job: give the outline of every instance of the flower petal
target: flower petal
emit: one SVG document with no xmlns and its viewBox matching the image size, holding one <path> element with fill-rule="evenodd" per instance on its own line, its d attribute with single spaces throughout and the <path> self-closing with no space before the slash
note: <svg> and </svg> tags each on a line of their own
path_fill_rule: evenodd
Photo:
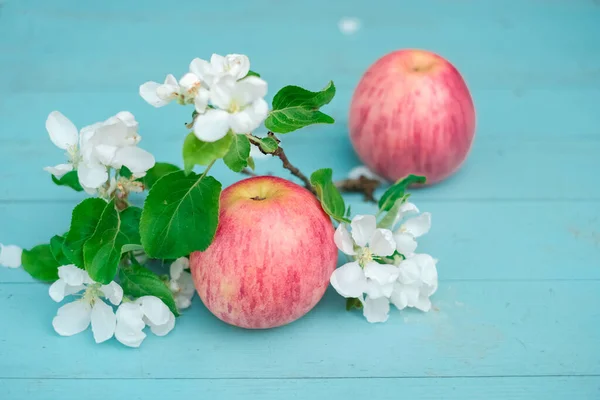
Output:
<svg viewBox="0 0 600 400">
<path fill-rule="evenodd" d="M 121 343 L 129 347 L 138 348 L 146 337 L 146 335 L 143 331 L 144 328 L 136 329 L 126 324 L 117 323 L 115 330 L 115 338 Z"/>
<path fill-rule="evenodd" d="M 157 108 L 162 107 L 168 104 L 171 100 L 166 100 L 158 96 L 158 88 L 162 86 L 160 83 L 150 81 L 141 85 L 139 89 L 139 93 L 142 98 L 148 103 L 153 106 Z"/>
<path fill-rule="evenodd" d="M 364 292 L 373 299 L 384 297 L 390 297 L 393 291 L 394 283 L 385 284 L 383 285 L 374 280 L 369 279 L 367 282 L 366 288 Z"/>
<path fill-rule="evenodd" d="M 78 300 L 64 305 L 58 309 L 57 313 L 52 322 L 53 327 L 58 334 L 62 336 L 72 336 L 85 330 L 90 325 L 91 313 L 91 307 L 89 303 Z"/>
<path fill-rule="evenodd" d="M 246 77 L 249 71 L 250 67 L 250 63 L 249 59 L 246 55 L 236 54 L 230 54 L 225 57 L 226 68 L 228 68 L 230 73 L 234 78 L 239 79 Z"/>
<path fill-rule="evenodd" d="M 369 245 L 370 250 L 376 255 L 384 257 L 394 254 L 396 247 L 396 243 L 394 239 L 393 234 L 390 230 L 386 229 L 376 229 L 376 230 L 371 239 Z"/>
<path fill-rule="evenodd" d="M 52 284 L 49 288 L 49 294 L 52 299 L 56 302 L 60 302 L 64 299 L 65 295 L 65 290 L 67 286 L 65 281 L 61 279 L 59 279 L 53 283 Z"/>
<path fill-rule="evenodd" d="M 191 73 L 187 73 L 179 80 L 179 85 L 182 91 L 187 93 L 188 94 L 195 91 L 200 85 L 200 81 L 196 74 Z"/>
<path fill-rule="evenodd" d="M 139 298 L 137 302 L 140 304 L 143 313 L 146 318 L 155 325 L 162 325 L 167 323 L 169 318 L 170 311 L 163 301 L 157 297 L 153 296 L 144 296 Z"/>
<path fill-rule="evenodd" d="M 334 236 L 334 241 L 339 250 L 348 255 L 355 255 L 356 253 L 354 249 L 354 242 L 344 223 L 340 223 L 336 229 Z"/>
<path fill-rule="evenodd" d="M 198 58 L 196 58 L 191 61 L 189 68 L 190 72 L 194 74 L 209 87 L 213 84 L 214 80 L 214 73 L 212 65 L 208 61 Z"/>
<path fill-rule="evenodd" d="M 366 318 L 368 322 L 373 323 L 379 323 L 386 322 L 389 316 L 390 307 L 388 298 L 382 297 L 377 299 L 373 299 L 368 296 L 363 303 L 363 314 Z"/>
<path fill-rule="evenodd" d="M 21 266 L 22 262 L 22 254 L 23 250 L 19 247 L 15 245 L 2 245 L 0 242 L 0 265 L 5 267 L 12 268 L 17 268 Z"/>
<path fill-rule="evenodd" d="M 333 272 L 330 278 L 330 283 L 337 292 L 344 297 L 351 298 L 361 297 L 366 287 L 367 282 L 363 271 L 358 262 L 351 262 L 345 264 Z"/>
<path fill-rule="evenodd" d="M 178 309 L 179 310 L 183 310 L 190 307 L 192 303 L 191 302 L 191 296 L 183 295 L 184 294 L 180 294 L 175 296 L 175 302 Z"/>
<path fill-rule="evenodd" d="M 251 104 L 256 100 L 261 99 L 266 96 L 268 90 L 268 86 L 267 82 L 260 78 L 255 76 L 250 76 L 236 83 L 232 95 L 238 104 L 245 106 Z"/>
<path fill-rule="evenodd" d="M 406 294 L 403 289 L 404 285 L 400 283 L 395 283 L 394 286 L 393 291 L 389 298 L 391 302 L 397 309 L 402 310 L 408 306 L 408 299 Z"/>
<path fill-rule="evenodd" d="M 225 110 L 229 109 L 231 104 L 233 100 L 233 93 L 235 92 L 236 82 L 234 78 L 228 75 L 226 75 L 215 79 L 215 80 L 211 87 L 210 94 L 210 99 L 213 105 L 221 109 Z"/>
<path fill-rule="evenodd" d="M 227 133 L 230 127 L 229 123 L 230 115 L 225 110 L 211 109 L 206 111 L 206 113 L 198 115 L 195 120 L 193 129 L 197 138 L 206 142 L 214 142 L 224 137 Z"/>
<path fill-rule="evenodd" d="M 401 262 L 398 267 L 399 273 L 398 280 L 402 283 L 408 285 L 415 283 L 420 282 L 421 274 L 421 270 L 417 262 L 412 259 L 406 259 Z"/>
<path fill-rule="evenodd" d="M 152 332 L 153 333 L 158 336 L 164 336 L 166 335 L 174 328 L 175 324 L 175 317 L 173 313 L 169 311 L 169 313 L 167 321 L 163 324 L 157 325 L 149 321 L 148 325 L 149 325 Z"/>
<path fill-rule="evenodd" d="M 373 179 L 383 181 L 385 180 L 373 172 L 367 167 L 363 165 L 361 165 L 351 169 L 348 174 L 348 179 L 356 180 L 360 179 L 361 175 L 369 179 Z"/>
<path fill-rule="evenodd" d="M 58 275 L 61 280 L 65 281 L 66 285 L 73 286 L 81 286 L 85 282 L 87 273 L 83 270 L 72 264 L 61 266 L 58 269 Z"/>
<path fill-rule="evenodd" d="M 146 335 L 143 331 L 145 324 L 143 320 L 143 313 L 139 304 L 133 303 L 124 303 L 119 306 L 116 315 L 116 320 L 115 337 L 121 343 L 130 347 L 139 347 L 142 341 L 145 339 Z"/>
<path fill-rule="evenodd" d="M 86 187 L 92 189 L 96 189 L 100 187 L 108 181 L 108 173 L 106 169 L 107 168 L 100 164 L 92 164 L 80 163 L 78 167 L 78 177 L 81 184 Z"/>
<path fill-rule="evenodd" d="M 431 213 L 425 212 L 418 216 L 409 219 L 401 226 L 404 230 L 410 233 L 415 237 L 419 237 L 425 234 L 430 230 L 431 224 Z"/>
<path fill-rule="evenodd" d="M 51 141 L 59 148 L 65 150 L 72 146 L 76 146 L 78 142 L 78 131 L 74 124 L 66 117 L 61 113 L 57 111 L 53 111 L 49 115 L 46 121 L 46 128 L 49 134 Z"/>
<path fill-rule="evenodd" d="M 242 134 L 249 133 L 257 129 L 267 116 L 268 112 L 268 105 L 264 99 L 258 99 L 249 107 L 239 112 L 232 114 L 230 120 L 231 128 L 234 133 Z"/>
<path fill-rule="evenodd" d="M 58 179 L 59 179 L 67 173 L 73 170 L 73 165 L 71 164 L 60 164 L 53 167 L 49 166 L 44 168 L 44 170 L 50 173 L 56 177 Z"/>
<path fill-rule="evenodd" d="M 118 169 L 123 165 L 127 167 L 134 175 L 145 173 L 155 165 L 155 159 L 153 155 L 145 150 L 135 146 L 129 146 L 118 149 L 115 158 L 115 164 L 119 165 Z"/>
<path fill-rule="evenodd" d="M 189 269 L 189 259 L 186 257 L 181 257 L 177 259 L 170 265 L 170 275 L 171 279 L 177 280 L 181 277 L 182 273 L 185 269 Z"/>
<path fill-rule="evenodd" d="M 207 89 L 203 88 L 199 88 L 198 92 L 194 99 L 194 104 L 195 108 L 198 113 L 202 114 L 206 111 L 208 103 L 210 99 L 210 93 Z"/>
<path fill-rule="evenodd" d="M 380 264 L 376 262 L 372 261 L 367 264 L 364 269 L 364 273 L 365 277 L 373 280 L 382 285 L 390 284 L 397 280 L 400 272 L 398 267 L 394 265 L 388 264 Z"/>
<path fill-rule="evenodd" d="M 112 308 L 100 299 L 96 299 L 91 312 L 91 325 L 95 341 L 98 343 L 104 342 L 112 337 L 115 331 L 116 323 L 116 317 Z"/>
<path fill-rule="evenodd" d="M 112 166 L 114 160 L 117 152 L 119 148 L 116 146 L 104 144 L 99 144 L 94 148 L 93 153 L 95 157 L 94 161 L 96 161 L 101 164 L 107 166 Z"/>
<path fill-rule="evenodd" d="M 123 290 L 121 286 L 116 282 L 112 281 L 107 285 L 100 286 L 100 290 L 104 295 L 112 304 L 117 305 L 121 303 L 123 296 Z"/>
<path fill-rule="evenodd" d="M 356 244 L 362 247 L 365 247 L 371 239 L 376 230 L 376 220 L 375 216 L 371 215 L 358 215 L 353 218 L 351 224 L 352 232 L 352 236 Z"/>
<path fill-rule="evenodd" d="M 398 252 L 404 255 L 409 255 L 413 254 L 417 247 L 417 242 L 411 234 L 402 232 L 399 232 L 393 235 L 396 244 L 396 248 Z"/>
</svg>

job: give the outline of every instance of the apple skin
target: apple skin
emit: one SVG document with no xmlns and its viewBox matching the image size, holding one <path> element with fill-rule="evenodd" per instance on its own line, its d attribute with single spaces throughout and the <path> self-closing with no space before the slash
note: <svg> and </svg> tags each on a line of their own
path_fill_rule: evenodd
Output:
<svg viewBox="0 0 600 400">
<path fill-rule="evenodd" d="M 474 138 L 476 121 L 474 105 L 468 88 L 460 73 L 449 61 L 434 53 L 425 50 L 405 49 L 389 53 L 378 60 L 366 70 L 355 90 L 351 102 L 349 114 L 349 135 L 354 149 L 362 162 L 372 171 L 389 181 L 395 181 L 410 174 L 426 176 L 428 185 L 439 182 L 456 173 L 468 155 Z"/>
<path fill-rule="evenodd" d="M 219 223 L 214 240 L 206 251 L 191 253 L 190 266 L 197 292 L 205 305 L 216 317 L 229 324 L 243 328 L 258 329 L 278 327 L 294 321 L 308 313 L 322 298 L 328 286 L 330 277 L 337 264 L 338 251 L 333 239 L 334 229 L 330 218 L 323 210 L 315 196 L 303 187 L 284 179 L 270 176 L 247 178 L 230 186 L 221 193 Z"/>
</svg>

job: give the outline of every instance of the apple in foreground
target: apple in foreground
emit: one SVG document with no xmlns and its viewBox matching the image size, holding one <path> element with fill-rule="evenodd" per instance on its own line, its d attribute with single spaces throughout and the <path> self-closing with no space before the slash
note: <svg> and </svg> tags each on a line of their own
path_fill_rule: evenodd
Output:
<svg viewBox="0 0 600 400">
<path fill-rule="evenodd" d="M 333 239 L 334 229 L 329 216 L 325 213 L 316 197 L 305 188 L 282 178 L 266 176 L 244 179 L 225 189 L 221 194 L 219 223 L 214 240 L 206 251 L 192 253 L 190 257 L 191 270 L 197 291 L 202 301 L 213 314 L 224 322 L 243 328 L 260 329 L 282 326 L 298 319 L 310 311 L 324 295 L 337 262 L 338 251 Z"/>
<path fill-rule="evenodd" d="M 362 77 L 352 97 L 349 115 L 349 134 L 354 149 L 363 163 L 373 172 L 390 181 L 395 181 L 409 174 L 426 176 L 428 184 L 439 182 L 450 176 L 458 170 L 468 155 L 475 133 L 475 109 L 470 92 L 460 73 L 449 61 L 434 53 L 425 50 L 405 49 L 387 54 L 371 65 Z"/>
</svg>

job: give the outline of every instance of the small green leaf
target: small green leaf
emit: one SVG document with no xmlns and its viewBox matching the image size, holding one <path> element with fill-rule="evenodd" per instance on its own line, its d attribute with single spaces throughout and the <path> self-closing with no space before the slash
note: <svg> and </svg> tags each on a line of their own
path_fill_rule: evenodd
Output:
<svg viewBox="0 0 600 400">
<path fill-rule="evenodd" d="M 269 153 L 274 153 L 277 149 L 279 146 L 277 140 L 271 136 L 267 137 L 261 138 L 260 143 L 260 147 L 264 152 Z"/>
<path fill-rule="evenodd" d="M 247 161 L 250 154 L 250 144 L 249 140 L 245 135 L 239 134 L 232 134 L 232 141 L 229 150 L 222 159 L 230 169 L 235 172 L 240 172 L 248 165 Z"/>
<path fill-rule="evenodd" d="M 265 121 L 266 128 L 275 133 L 288 133 L 309 125 L 316 124 L 330 124 L 334 123 L 334 119 L 328 115 L 321 112 L 319 109 L 330 102 L 335 95 L 336 90 L 333 82 L 329 82 L 329 84 L 322 90 L 318 92 L 312 92 L 297 86 L 287 86 L 281 89 L 273 98 L 273 108 Z"/>
<path fill-rule="evenodd" d="M 347 298 L 346 301 L 346 310 L 349 311 L 353 309 L 361 309 L 364 307 L 358 298 Z"/>
<path fill-rule="evenodd" d="M 131 178 L 133 174 L 129 168 L 125 166 L 122 166 L 119 171 L 119 175 L 123 177 L 128 179 Z"/>
<path fill-rule="evenodd" d="M 229 134 L 217 141 L 213 142 L 204 142 L 200 140 L 191 132 L 184 141 L 183 150 L 184 169 L 187 174 L 192 171 L 195 165 L 207 165 L 216 160 L 226 155 L 230 149 L 233 138 L 233 136 Z"/>
<path fill-rule="evenodd" d="M 392 229 L 395 224 L 397 215 L 398 215 L 400 208 L 405 201 L 409 198 L 410 194 L 406 194 L 398 199 L 396 201 L 392 207 L 385 215 L 377 224 L 377 228 L 388 229 Z"/>
<path fill-rule="evenodd" d="M 93 235 L 102 214 L 106 206 L 106 201 L 99 198 L 89 198 L 84 200 L 75 207 L 72 214 L 70 229 L 64 240 L 63 251 L 66 257 L 74 264 L 81 268 L 84 268 L 83 248 L 86 241 Z"/>
<path fill-rule="evenodd" d="M 65 186 L 69 187 L 78 192 L 84 191 L 79 182 L 77 171 L 70 171 L 59 179 L 52 175 L 52 180 L 56 185 L 61 186 Z"/>
<path fill-rule="evenodd" d="M 51 246 L 48 244 L 44 244 L 33 247 L 31 250 L 23 250 L 21 262 L 24 269 L 27 272 L 34 278 L 40 280 L 48 282 L 52 282 L 58 280 L 58 267 L 61 266 L 54 256 L 51 250 Z"/>
<path fill-rule="evenodd" d="M 120 213 L 116 210 L 114 200 L 107 204 L 101 216 L 100 220 L 94 233 L 85 243 L 83 247 L 84 263 L 86 270 L 94 281 L 104 284 L 110 283 L 114 278 L 117 272 L 121 254 L 121 248 L 126 242 L 126 236 L 120 232 L 121 224 Z"/>
<path fill-rule="evenodd" d="M 140 225 L 141 241 L 148 256 L 163 259 L 175 259 L 179 257 L 186 256 L 195 251 L 203 251 L 209 246 L 213 239 L 218 224 L 219 200 L 222 185 L 212 177 L 191 173 L 187 176 L 182 170 L 165 176 L 156 183 L 149 192 L 142 214 Z"/>
<path fill-rule="evenodd" d="M 56 235 L 51 238 L 50 243 L 50 247 L 52 255 L 60 266 L 66 265 L 71 263 L 64 253 L 64 247 L 65 237 L 58 235 Z"/>
<path fill-rule="evenodd" d="M 169 308 L 175 316 L 179 316 L 176 304 L 171 291 L 158 275 L 147 269 L 139 265 L 134 264 L 120 269 L 119 273 L 120 283 L 123 289 L 125 295 L 131 296 L 137 298 L 144 296 L 154 296 L 160 298 Z"/>
<path fill-rule="evenodd" d="M 332 181 L 332 170 L 329 168 L 324 168 L 313 172 L 310 179 L 311 183 L 317 192 L 318 197 L 325 212 L 336 220 L 346 222 L 347 220 L 344 216 L 346 210 L 345 203 L 341 194 Z"/>
<path fill-rule="evenodd" d="M 144 250 L 143 246 L 142 246 L 138 244 L 127 244 L 121 247 L 121 254 L 132 251 L 142 251 Z"/>
<path fill-rule="evenodd" d="M 130 206 L 120 212 L 120 218 L 121 222 L 120 233 L 125 236 L 126 244 L 132 244 L 141 245 L 141 241 L 140 237 L 139 228 L 142 211 L 139 207 Z"/>
<path fill-rule="evenodd" d="M 260 74 L 254 71 L 250 70 L 246 76 L 247 77 L 253 76 L 258 77 L 260 77 Z"/>
<path fill-rule="evenodd" d="M 254 157 L 249 156 L 247 162 L 248 167 L 252 170 L 255 170 L 255 162 L 253 158 Z"/>
<path fill-rule="evenodd" d="M 168 163 L 156 163 L 151 169 L 147 171 L 146 175 L 140 180 L 148 190 L 161 178 L 165 175 L 174 172 L 182 170 L 178 166 Z"/>
<path fill-rule="evenodd" d="M 393 207 L 397 200 L 401 198 L 405 195 L 405 191 L 407 187 L 413 184 L 422 184 L 426 182 L 426 178 L 422 176 L 417 176 L 412 174 L 398 181 L 387 189 L 380 199 L 378 204 L 381 211 L 389 211 Z"/>
</svg>

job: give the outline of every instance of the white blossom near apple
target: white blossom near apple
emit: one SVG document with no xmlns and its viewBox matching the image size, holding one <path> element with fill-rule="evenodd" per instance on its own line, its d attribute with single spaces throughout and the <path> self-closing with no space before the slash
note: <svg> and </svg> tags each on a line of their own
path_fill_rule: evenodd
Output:
<svg viewBox="0 0 600 400">
<path fill-rule="evenodd" d="M 21 266 L 21 262 L 23 250 L 19 246 L 13 245 L 4 245 L 0 242 L 0 266 L 11 268 L 18 268 Z"/>
</svg>

